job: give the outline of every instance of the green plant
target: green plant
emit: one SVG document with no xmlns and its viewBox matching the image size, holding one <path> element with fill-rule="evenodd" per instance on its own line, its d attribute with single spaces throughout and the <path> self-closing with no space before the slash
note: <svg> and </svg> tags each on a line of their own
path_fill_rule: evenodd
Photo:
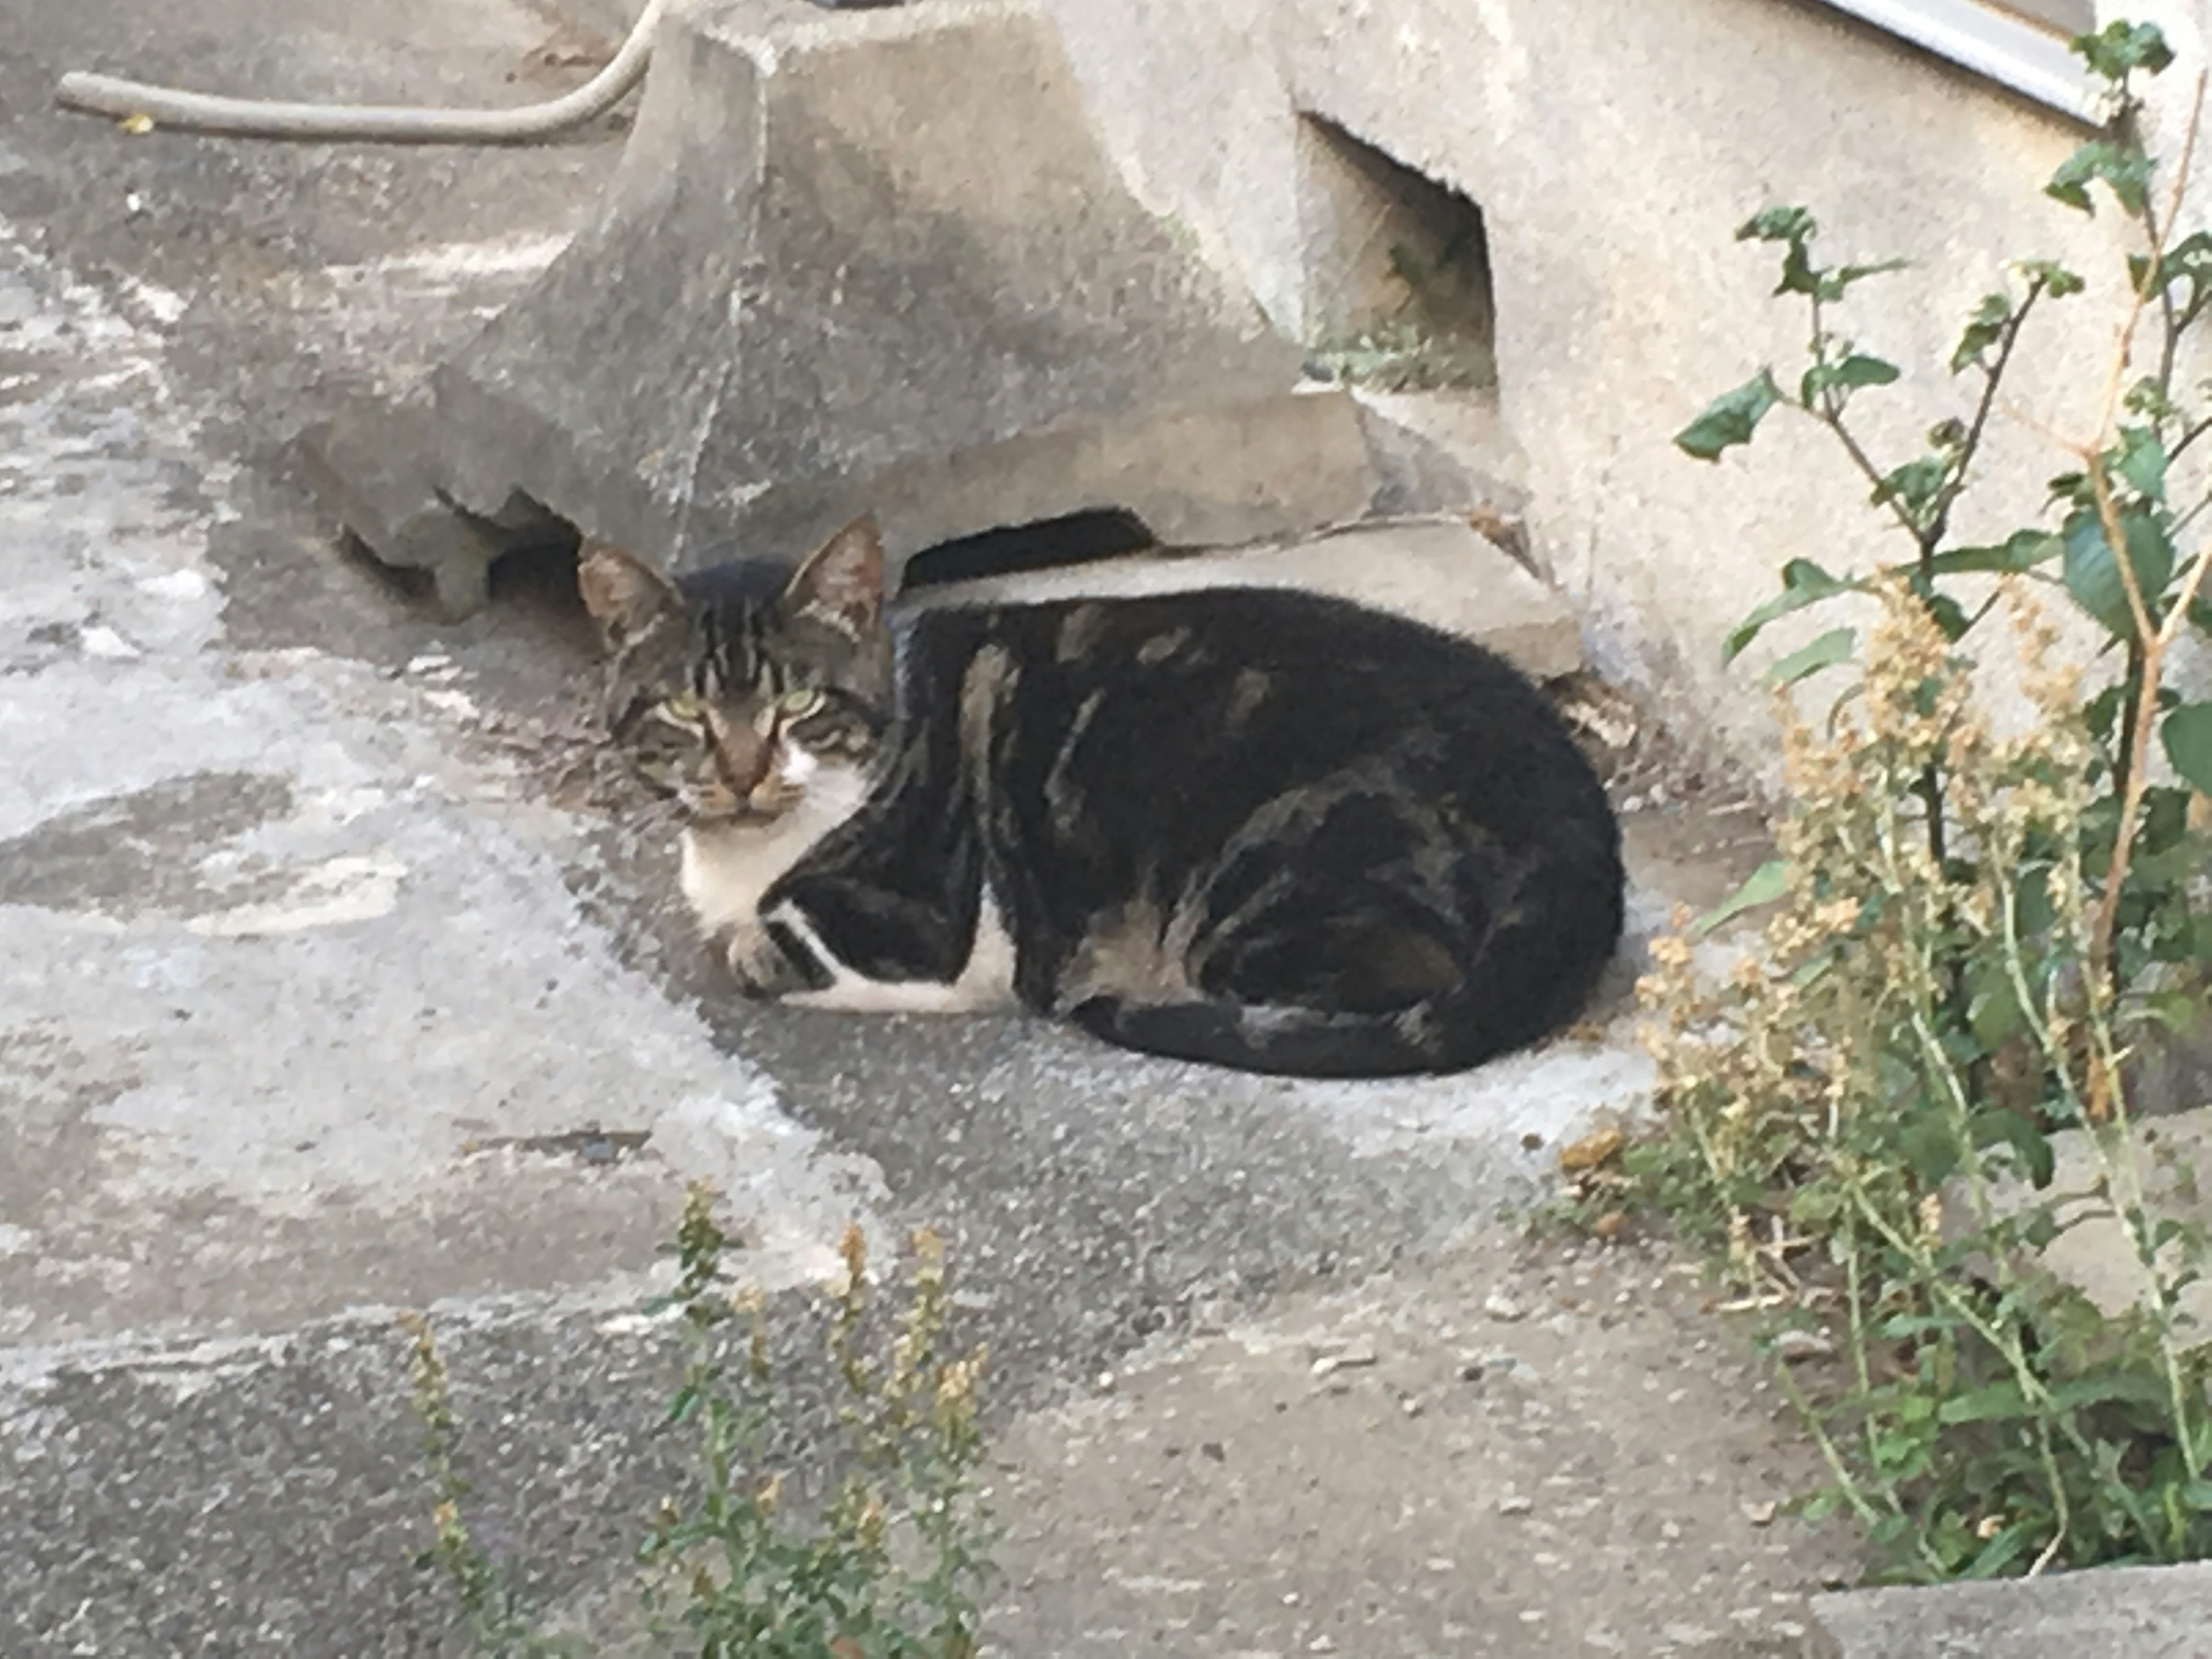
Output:
<svg viewBox="0 0 2212 1659">
<path fill-rule="evenodd" d="M 410 1365 L 412 1401 L 425 1430 L 424 1455 L 435 1498 L 433 1543 L 416 1557 L 417 1567 L 437 1567 L 453 1587 L 462 1604 L 465 1628 L 472 1642 L 483 1652 L 533 1659 L 570 1652 L 566 1645 L 536 1634 L 527 1606 L 467 1526 L 464 1508 L 471 1489 L 462 1473 L 464 1428 L 452 1404 L 450 1380 L 428 1319 L 410 1313 L 401 1321 L 411 1343 Z"/>
<path fill-rule="evenodd" d="M 793 1481 L 773 1452 L 789 1434 L 793 1393 L 776 1367 L 769 1304 L 757 1291 L 731 1287 L 723 1261 L 730 1243 L 714 1217 L 714 1191 L 702 1182 L 690 1188 L 675 1245 L 678 1285 L 648 1310 L 680 1314 L 693 1352 L 665 1423 L 696 1434 L 700 1468 L 695 1491 L 665 1501 L 638 1553 L 648 1575 L 647 1600 L 660 1626 L 680 1625 L 683 1647 L 705 1659 L 971 1659 L 979 1641 L 978 1591 L 988 1578 L 988 1523 L 975 1477 L 984 1451 L 977 1413 L 983 1351 L 952 1356 L 944 1350 L 950 1304 L 944 1243 L 928 1229 L 915 1235 L 901 1307 L 873 1310 L 862 1231 L 848 1227 L 842 1243 L 842 1278 L 827 1294 L 827 1359 L 836 1379 L 837 1444 L 823 1456 L 846 1471 L 828 1501 L 811 1507 L 792 1500 Z M 465 1491 L 454 1470 L 459 1435 L 428 1327 L 416 1321 L 416 1404 L 430 1431 L 437 1540 L 423 1559 L 442 1567 L 461 1597 L 470 1630 L 486 1651 L 535 1655 L 566 1650 L 538 1634 L 459 1517 Z"/>
<path fill-rule="evenodd" d="M 2196 1018 L 2212 947 L 2191 793 L 2212 787 L 2212 703 L 2188 702 L 2168 681 L 2184 630 L 2212 628 L 2203 587 L 2212 556 L 2192 532 L 2212 497 L 2190 453 L 2212 424 L 2211 389 L 2180 385 L 2185 344 L 2212 302 L 2212 236 L 2173 234 L 2204 99 L 2201 80 L 2173 182 L 2164 191 L 2141 137 L 2137 82 L 2172 61 L 2155 28 L 2117 22 L 2074 45 L 2109 91 L 2111 125 L 2058 169 L 2047 193 L 2085 212 L 2098 185 L 2136 228 L 2120 332 L 2096 421 L 2033 520 L 1994 544 L 1960 545 L 1952 533 L 2031 322 L 2088 285 L 2053 261 L 2026 261 L 1972 312 L 1948 366 L 1979 382 L 1965 409 L 1930 429 L 1922 453 L 1886 464 L 1853 422 L 1859 401 L 1902 377 L 1838 326 L 1850 295 L 1899 264 L 1821 265 L 1805 209 L 1769 208 L 1737 234 L 1782 248 L 1780 293 L 1802 298 L 1810 320 L 1806 365 L 1788 390 L 1768 368 L 1707 408 L 1676 442 L 1711 461 L 1788 406 L 1830 433 L 1910 553 L 1865 575 L 1792 558 L 1779 592 L 1728 638 L 1731 659 L 1779 617 L 1851 596 L 1875 608 L 1869 631 L 1836 627 L 1775 664 L 1790 803 L 1774 860 L 1705 926 L 1766 905 L 1765 933 L 1717 986 L 1699 971 L 1689 928 L 1659 943 L 1644 989 L 1666 1117 L 1661 1131 L 1583 1183 L 1607 1203 L 1624 1188 L 1717 1249 L 1752 1305 L 1776 1318 L 1826 1317 L 1839 1328 L 1843 1375 L 1819 1387 L 1781 1370 L 1830 1462 L 1827 1493 L 1865 1524 L 1888 1573 L 1931 1578 L 2212 1554 L 2212 1349 L 2185 1310 L 2204 1241 L 2148 1203 L 2130 1098 L 2135 1052 L 2165 1024 Z M 2094 1216 L 2118 1224 L 2141 1274 L 2136 1305 L 2107 1320 L 2039 1267 L 2037 1252 Z M 2030 728 L 2000 738 L 1975 687 L 2008 665 L 1966 654 L 1987 617 L 2013 615 Z M 2029 592 L 2060 590 L 2106 635 L 2112 666 L 2093 685 L 2052 664 L 2052 637 Z M 1785 688 L 1841 666 L 1857 672 L 1821 729 L 1802 717 Z M 2058 1135 L 2077 1137 L 2100 1174 L 2086 1194 L 2051 1190 Z M 2154 775 L 2154 732 L 2171 777 Z"/>
<path fill-rule="evenodd" d="M 2094 889 L 2079 860 L 2095 796 L 2075 675 L 2051 664 L 2048 629 L 2018 605 L 2035 727 L 2001 740 L 1976 706 L 1969 665 L 1901 581 L 1881 590 L 1855 699 L 1820 731 L 1784 706 L 1785 770 L 1794 806 L 1778 828 L 1783 875 L 1762 935 L 1717 984 L 1700 970 L 1688 928 L 1656 943 L 1644 994 L 1667 1116 L 1662 1132 L 1627 1153 L 1627 1184 L 1715 1249 L 1743 1299 L 1781 1325 L 1816 1317 L 1837 1328 L 1843 1376 L 1820 1386 L 1778 1368 L 1827 1457 L 1833 1481 L 1818 1505 L 1847 1507 L 1866 1528 L 1887 1575 L 1927 1579 L 2212 1553 L 2212 1350 L 2184 1311 L 2203 1241 L 2151 1211 L 2129 1119 L 2117 1006 L 2091 972 Z M 2069 1227 L 2117 1217 L 2142 1269 L 2138 1305 L 2110 1320 L 2036 1267 L 2035 1254 Z M 1938 766 L 1969 873 L 1943 871 L 1926 842 L 1918 782 Z M 2100 1178 L 2082 1194 L 2050 1189 L 2055 1133 L 2085 1135 Z M 1970 1012 L 1959 1018 L 1953 986 L 1971 986 Z M 2047 902 L 2050 912 L 2031 933 L 2020 917 Z"/>
<path fill-rule="evenodd" d="M 1343 384 L 1392 392 L 1493 387 L 1497 380 L 1494 355 L 1486 343 L 1414 322 L 1395 319 L 1379 321 L 1362 331 L 1331 337 L 1315 347 L 1309 356 L 1308 370 L 1318 376 Z"/>
<path fill-rule="evenodd" d="M 2129 301 L 2094 437 L 2073 448 L 2073 465 L 2052 479 L 2045 514 L 1995 544 L 1957 545 L 1951 530 L 2030 320 L 2040 308 L 2084 293 L 2084 278 L 2047 258 L 2017 262 L 2013 286 L 1986 295 L 1968 319 L 1948 367 L 1980 378 L 1971 405 L 1929 428 L 1923 452 L 1889 465 L 1875 459 L 1850 422 L 1856 400 L 1901 378 L 1896 364 L 1865 351 L 1836 326 L 1838 309 L 1860 283 L 1904 269 L 1901 261 L 1822 266 L 1811 252 L 1818 224 L 1803 207 L 1770 207 L 1740 227 L 1737 237 L 1782 246 L 1778 294 L 1802 296 L 1810 323 L 1806 367 L 1786 392 L 1770 367 L 1713 403 L 1675 439 L 1686 453 L 1709 461 L 1751 438 L 1771 410 L 1790 406 L 1828 430 L 1912 551 L 1906 560 L 1869 575 L 1838 574 L 1807 558 L 1785 563 L 1781 593 L 1748 615 L 1725 644 L 1731 660 L 1778 617 L 1902 578 L 1949 640 L 1963 640 L 1990 611 L 1962 585 L 1996 573 L 2055 580 L 2111 637 L 2123 669 L 2087 706 L 2111 805 L 2093 821 L 2092 872 L 2109 888 L 2098 955 L 2121 980 L 2133 981 L 2146 960 L 2178 961 L 2204 954 L 2185 903 L 2185 856 L 2177 860 L 2190 788 L 2212 792 L 2212 703 L 2185 702 L 2164 680 L 2167 655 L 2185 625 L 2212 630 L 2212 605 L 2201 594 L 2207 562 L 2180 546 L 2212 499 L 2181 495 L 2182 460 L 2212 427 L 2212 406 L 2177 383 L 2184 343 L 2212 305 L 2212 233 L 2173 234 L 2193 155 L 2203 88 L 2172 189 L 2160 200 L 2154 164 L 2141 139 L 2136 77 L 2164 70 L 2172 54 L 2154 27 L 2117 22 L 2074 45 L 2108 88 L 2112 135 L 2082 145 L 2056 173 L 2046 193 L 2087 213 L 2096 182 L 2139 230 L 2144 247 L 2127 258 Z M 1855 632 L 1840 626 L 1776 663 L 1772 678 L 1789 684 L 1850 659 Z M 1941 769 L 1919 780 L 1923 831 L 1940 864 L 1950 848 Z M 2153 785 L 2148 760 L 2153 727 L 2181 785 Z M 2139 362 L 2137 343 L 2148 315 L 2154 338 Z"/>
</svg>

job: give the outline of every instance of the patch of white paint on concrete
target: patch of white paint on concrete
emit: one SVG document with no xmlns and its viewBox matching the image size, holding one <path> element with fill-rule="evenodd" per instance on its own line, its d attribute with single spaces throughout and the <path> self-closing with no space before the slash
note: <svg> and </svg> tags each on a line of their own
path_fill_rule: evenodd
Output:
<svg viewBox="0 0 2212 1659">
<path fill-rule="evenodd" d="M 315 792 L 301 803 L 290 823 L 301 829 L 324 830 L 343 827 L 387 805 L 392 798 L 385 789 L 371 786 L 340 786 Z"/>
<path fill-rule="evenodd" d="M 187 568 L 140 580 L 137 585 L 140 590 L 155 598 L 177 603 L 187 603 L 204 599 L 211 592 L 213 585 L 206 574 L 199 569 Z"/>
<path fill-rule="evenodd" d="M 126 303 L 145 313 L 157 324 L 165 327 L 173 325 L 181 319 L 189 307 L 188 299 L 166 288 L 137 278 L 126 278 L 122 286 Z"/>
<path fill-rule="evenodd" d="M 335 277 L 402 272 L 450 282 L 482 275 L 535 275 L 551 263 L 566 246 L 570 238 L 566 233 L 515 236 L 477 242 L 446 244 L 421 248 L 359 265 L 325 267 L 325 274 Z"/>
<path fill-rule="evenodd" d="M 408 866 L 386 854 L 374 854 L 364 856 L 340 856 L 298 873 L 292 893 L 283 900 L 245 905 L 210 915 L 192 918 L 185 924 L 190 931 L 207 938 L 246 939 L 356 924 L 388 915 L 395 907 Z"/>
<path fill-rule="evenodd" d="M 463 720 L 471 720 L 480 717 L 481 707 L 467 693 L 448 687 L 434 687 L 422 692 L 423 701 L 441 712 Z"/>
<path fill-rule="evenodd" d="M 99 659 L 112 661 L 127 661 L 141 658 L 144 653 L 114 629 L 103 624 L 93 624 L 82 628 L 79 634 L 80 644 L 87 654 Z"/>
<path fill-rule="evenodd" d="M 701 1020 L 620 960 L 606 932 L 579 915 L 566 872 L 590 856 L 583 825 L 542 802 L 522 799 L 458 745 L 415 684 L 308 649 L 243 653 L 222 647 L 222 580 L 205 557 L 210 527 L 233 514 L 163 372 L 160 298 L 113 303 L 45 263 L 0 225 L 0 321 L 26 394 L 0 405 L 0 839 L 155 785 L 234 771 L 289 785 L 293 810 L 255 827 L 214 816 L 151 825 L 155 857 L 119 861 L 112 890 L 74 908 L 0 904 L 0 1006 L 136 1082 L 83 1113 L 97 1146 L 55 1152 L 54 1180 L 82 1194 L 65 1231 L 33 1224 L 0 1261 L 37 1260 L 42 1285 L 82 1278 L 61 1312 L 34 1306 L 29 1326 L 0 1316 L 9 1338 L 112 1327 L 116 1300 L 186 1286 L 210 1317 L 250 1318 L 267 1300 L 239 1270 L 277 1224 L 311 1220 L 317 1276 L 343 1285 L 347 1250 L 381 1250 L 429 1214 L 496 1228 L 505 1204 L 538 1204 L 548 1184 L 514 1193 L 457 1166 L 453 1152 L 470 1138 L 558 1136 L 596 1121 L 651 1135 L 629 1180 L 657 1226 L 691 1176 L 716 1181 L 747 1241 L 747 1272 L 818 1270 L 844 1222 L 874 1207 L 880 1175 L 787 1120 L 770 1079 L 719 1050 Z M 543 264 L 558 242 L 424 251 L 384 274 L 421 283 Z M 586 1170 L 574 1188 L 584 1207 L 633 1202 Z M 222 1218 L 204 1233 L 167 1220 L 180 1200 Z M 467 1263 L 424 1262 L 433 1283 L 471 1284 Z M 133 649 L 96 660 L 103 629 Z M 203 1371 L 222 1358 L 178 1350 Z"/>
</svg>

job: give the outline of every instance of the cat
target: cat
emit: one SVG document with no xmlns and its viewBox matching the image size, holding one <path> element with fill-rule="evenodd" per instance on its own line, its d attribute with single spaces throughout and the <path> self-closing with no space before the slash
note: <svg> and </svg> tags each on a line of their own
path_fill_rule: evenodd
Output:
<svg viewBox="0 0 2212 1659">
<path fill-rule="evenodd" d="M 608 646 L 608 730 L 641 778 L 682 813 L 682 893 L 749 994 L 823 1008 L 945 1012 L 1018 1005 L 1133 1050 L 1263 1073 L 1346 1078 L 1453 1072 L 1534 1042 L 1577 1017 L 1616 949 L 1623 921 L 1620 830 L 1596 774 L 1540 690 L 1499 658 L 1460 638 L 1339 599 L 1283 590 L 1221 587 L 1137 598 L 943 605 L 887 617 L 879 532 L 863 517 L 793 568 L 742 560 L 675 580 L 606 543 L 580 550 L 578 586 Z"/>
</svg>

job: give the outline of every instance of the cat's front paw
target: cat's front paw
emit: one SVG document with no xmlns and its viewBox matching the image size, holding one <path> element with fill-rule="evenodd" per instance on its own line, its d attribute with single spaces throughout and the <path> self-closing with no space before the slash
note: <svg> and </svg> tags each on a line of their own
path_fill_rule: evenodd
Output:
<svg viewBox="0 0 2212 1659">
<path fill-rule="evenodd" d="M 772 1000 L 808 988 L 807 980 L 766 928 L 757 926 L 737 928 L 726 936 L 722 947 L 723 956 L 743 994 L 756 1000 Z"/>
</svg>

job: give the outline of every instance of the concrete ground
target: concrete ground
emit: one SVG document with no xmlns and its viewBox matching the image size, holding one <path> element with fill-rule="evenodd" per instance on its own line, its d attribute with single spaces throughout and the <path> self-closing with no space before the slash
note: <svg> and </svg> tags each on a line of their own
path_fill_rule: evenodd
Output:
<svg viewBox="0 0 2212 1659">
<path fill-rule="evenodd" d="M 18 9 L 0 49 L 0 1653 L 372 1655 L 442 1651 L 449 1608 L 409 1563 L 423 1515 L 393 1310 L 434 1306 L 483 1449 L 491 1540 L 538 1562 L 556 1598 L 603 1580 L 668 1468 L 651 1428 L 669 1384 L 666 1341 L 629 1319 L 687 1176 L 719 1180 L 763 1284 L 809 1279 L 845 1221 L 942 1223 L 967 1273 L 966 1318 L 992 1344 L 1008 1545 L 1006 1652 L 1417 1653 L 1790 1652 L 1798 1596 L 1842 1571 L 1832 1540 L 1747 1516 L 1808 1476 L 1658 1260 L 1522 1261 L 1498 1208 L 1541 1189 L 1560 1142 L 1640 1097 L 1620 971 L 1592 1031 L 1449 1083 L 1310 1085 L 1150 1063 L 1013 1019 L 871 1024 L 732 1007 L 666 905 L 668 849 L 596 813 L 562 773 L 558 736 L 589 678 L 584 640 L 556 572 L 513 568 L 485 614 L 441 627 L 412 594 L 338 554 L 275 465 L 281 441 L 353 389 L 402 385 L 543 264 L 613 162 L 620 122 L 535 152 L 331 151 L 122 132 L 47 106 L 53 75 L 71 66 L 297 94 L 513 100 L 574 82 L 592 49 L 556 6 L 505 0 L 391 3 L 87 1 Z M 1644 792 L 1631 825 L 1645 923 L 1668 896 L 1710 900 L 1753 850 L 1744 836 Z M 1376 1358 L 1316 1387 L 1310 1344 L 1371 1342 Z"/>
</svg>

